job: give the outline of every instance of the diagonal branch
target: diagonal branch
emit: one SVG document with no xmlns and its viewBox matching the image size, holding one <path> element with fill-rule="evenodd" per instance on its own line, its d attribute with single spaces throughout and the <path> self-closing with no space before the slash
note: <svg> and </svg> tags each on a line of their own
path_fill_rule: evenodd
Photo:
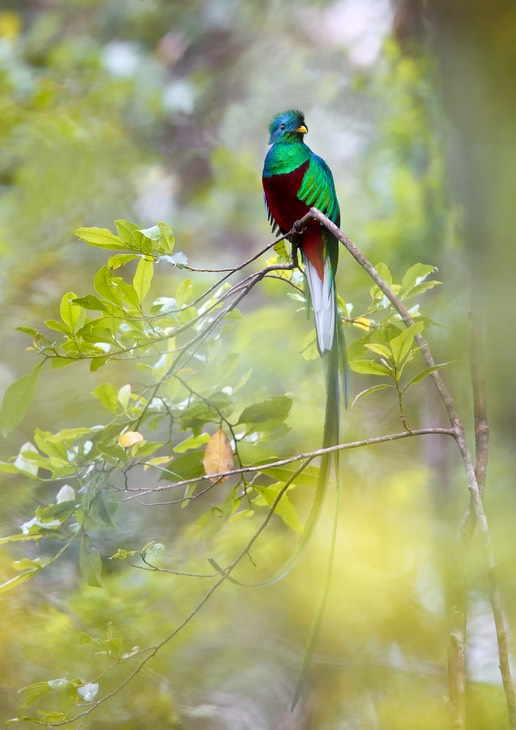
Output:
<svg viewBox="0 0 516 730">
<path fill-rule="evenodd" d="M 485 391 L 480 361 L 478 354 L 473 358 L 472 372 L 475 406 L 476 459 L 473 459 L 465 438 L 464 427 L 453 400 L 439 372 L 434 370 L 431 375 L 449 418 L 466 473 L 470 495 L 470 506 L 459 527 L 458 544 L 464 546 L 472 535 L 476 521 L 479 527 L 489 580 L 489 595 L 493 613 L 497 636 L 500 669 L 506 700 L 511 730 L 516 730 L 516 700 L 509 661 L 508 637 L 503 610 L 501 596 L 496 577 L 496 566 L 488 523 L 483 503 L 483 495 L 487 464 L 487 441 L 488 435 L 485 402 Z M 311 218 L 316 218 L 340 241 L 390 301 L 408 327 L 415 322 L 408 310 L 388 286 L 373 266 L 344 233 L 316 208 L 311 208 L 310 212 L 297 224 L 301 225 Z M 436 365 L 426 339 L 420 335 L 415 336 L 425 363 L 430 367 Z M 455 637 L 455 641 L 462 642 L 457 651 L 464 652 L 465 633 Z M 460 724 L 454 726 L 462 728 L 464 724 L 463 719 L 458 717 Z M 479 329 L 474 336 L 478 336 Z"/>
</svg>

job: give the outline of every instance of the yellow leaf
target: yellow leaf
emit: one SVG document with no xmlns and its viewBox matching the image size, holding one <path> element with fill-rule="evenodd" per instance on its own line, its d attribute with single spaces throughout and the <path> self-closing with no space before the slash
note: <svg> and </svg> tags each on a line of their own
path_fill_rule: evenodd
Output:
<svg viewBox="0 0 516 730">
<path fill-rule="evenodd" d="M 359 317 L 353 320 L 354 327 L 355 326 L 366 331 L 369 331 L 371 326 L 371 322 L 368 318 L 364 317 Z"/>
<path fill-rule="evenodd" d="M 138 443 L 144 441 L 144 436 L 140 432 L 136 431 L 128 431 L 118 436 L 118 444 L 124 448 L 128 448 L 133 446 Z"/>
<path fill-rule="evenodd" d="M 233 453 L 229 441 L 222 428 L 219 428 L 212 436 L 206 447 L 203 460 L 205 471 L 207 475 L 228 471 L 233 468 Z M 219 481 L 221 482 L 226 481 L 227 476 Z"/>
</svg>

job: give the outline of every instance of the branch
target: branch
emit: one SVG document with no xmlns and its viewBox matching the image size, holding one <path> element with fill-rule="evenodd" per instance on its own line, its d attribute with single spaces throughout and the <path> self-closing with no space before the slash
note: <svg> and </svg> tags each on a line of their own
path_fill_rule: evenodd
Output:
<svg viewBox="0 0 516 730">
<path fill-rule="evenodd" d="M 478 355 L 474 355 L 472 363 L 472 374 L 475 404 L 475 420 L 476 458 L 474 462 L 465 438 L 464 427 L 453 400 L 438 371 L 431 372 L 431 376 L 448 415 L 463 462 L 467 478 L 472 510 L 468 510 L 459 530 L 459 543 L 463 544 L 468 541 L 476 522 L 479 527 L 489 580 L 489 594 L 496 628 L 500 668 L 507 706 L 511 730 L 516 730 L 516 698 L 510 670 L 508 640 L 500 593 L 496 577 L 496 567 L 488 523 L 483 503 L 483 495 L 487 463 L 487 438 L 488 440 L 484 379 Z M 299 223 L 300 226 L 311 218 L 316 218 L 338 239 L 372 279 L 393 305 L 407 326 L 411 326 L 414 322 L 408 310 L 388 286 L 373 266 L 342 231 L 316 208 L 311 208 L 309 212 Z M 425 363 L 430 367 L 436 364 L 426 340 L 420 335 L 415 336 Z M 459 641 L 460 647 L 453 651 L 453 659 L 460 660 L 459 652 L 464 652 L 464 635 L 452 636 L 451 645 Z M 455 726 L 462 727 L 463 723 Z"/>
<path fill-rule="evenodd" d="M 197 483 L 203 480 L 213 480 L 248 473 L 259 472 L 276 467 L 283 466 L 303 460 L 312 459 L 329 453 L 379 444 L 416 436 L 429 435 L 441 435 L 456 437 L 455 431 L 451 429 L 436 427 L 399 432 L 357 441 L 345 443 L 304 453 L 263 464 L 239 468 L 231 470 L 178 481 L 170 484 L 156 487 L 137 489 L 129 488 L 124 491 L 135 492 L 126 497 L 124 501 L 129 501 L 147 494 L 165 491 L 172 488 L 181 487 Z M 166 473 L 168 470 L 153 464 L 145 464 L 150 467 Z"/>
</svg>

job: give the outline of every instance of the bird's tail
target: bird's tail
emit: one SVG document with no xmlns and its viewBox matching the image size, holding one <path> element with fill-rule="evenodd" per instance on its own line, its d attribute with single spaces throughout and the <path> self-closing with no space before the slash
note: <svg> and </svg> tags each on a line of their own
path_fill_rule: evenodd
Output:
<svg viewBox="0 0 516 730">
<path fill-rule="evenodd" d="M 329 256 L 325 261 L 330 267 L 328 280 L 331 284 L 331 291 L 328 298 L 322 294 L 326 281 L 314 278 L 314 270 L 309 260 L 305 260 L 305 268 L 314 314 L 318 346 L 323 362 L 326 390 L 326 402 L 323 438 L 323 448 L 334 446 L 340 443 L 340 414 L 341 386 L 345 405 L 347 408 L 348 376 L 348 365 L 345 341 L 337 306 L 334 275 L 331 269 L 331 262 Z M 339 480 L 339 451 L 333 451 L 322 456 L 316 494 L 305 527 L 306 543 L 311 536 L 319 520 L 323 505 L 327 486 L 333 469 L 335 482 L 335 502 L 330 542 L 320 594 L 300 668 L 292 705 L 292 710 L 296 705 L 304 685 L 316 642 L 326 603 L 331 582 L 337 534 L 340 489 Z M 326 304 L 330 298 L 333 316 L 329 318 Z M 332 322 L 331 338 L 328 338 L 328 322 Z M 322 301 L 323 307 L 317 307 Z"/>
</svg>

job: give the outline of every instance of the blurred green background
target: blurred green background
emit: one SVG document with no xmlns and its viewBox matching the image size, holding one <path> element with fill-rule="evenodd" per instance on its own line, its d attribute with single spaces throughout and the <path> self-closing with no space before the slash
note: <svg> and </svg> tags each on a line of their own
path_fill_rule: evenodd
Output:
<svg viewBox="0 0 516 730">
<path fill-rule="evenodd" d="M 413 262 L 436 264 L 442 286 L 421 300 L 421 310 L 437 323 L 426 331 L 438 361 L 458 361 L 444 373 L 471 436 L 468 336 L 471 287 L 487 331 L 488 384 L 492 432 L 490 473 L 486 501 L 509 628 L 516 623 L 514 447 L 514 322 L 516 118 L 516 11 L 511 2 L 494 1 L 487 15 L 483 2 L 355 0 L 189 0 L 3 0 L 0 4 L 0 296 L 2 301 L 0 383 L 4 388 L 35 364 L 25 336 L 13 330 L 56 315 L 61 294 L 72 289 L 80 296 L 91 290 L 90 279 L 106 258 L 72 236 L 77 226 L 111 226 L 114 219 L 127 218 L 147 227 L 166 220 L 192 265 L 209 268 L 235 265 L 272 240 L 263 205 L 260 179 L 270 117 L 289 107 L 304 109 L 309 131 L 306 142 L 331 165 L 342 210 L 342 228 L 374 264 L 385 261 L 397 282 Z M 331 522 L 330 503 L 314 541 L 295 571 L 282 583 L 260 591 L 226 584 L 186 630 L 83 726 L 90 728 L 286 729 L 303 728 L 444 728 L 448 724 L 446 647 L 449 627 L 450 562 L 455 532 L 468 498 L 465 476 L 453 447 L 434 437 L 346 452 L 341 460 L 344 492 L 336 565 L 329 602 L 305 693 L 294 713 L 289 710 L 298 667 L 316 602 Z M 92 677 L 105 668 L 104 658 L 77 639 L 81 630 L 100 637 L 109 622 L 128 650 L 159 642 L 191 610 L 204 588 L 193 581 L 106 563 L 103 588 L 85 587 L 73 561 L 64 561 L 39 578 L 2 597 L 0 703 L 4 720 L 18 713 L 16 690 L 32 682 L 65 676 Z M 253 375 L 245 396 L 249 400 L 287 391 L 294 399 L 287 448 L 289 454 L 319 446 L 323 420 L 321 363 L 301 356 L 310 325 L 279 282 L 267 282 L 242 305 L 244 319 L 235 326 L 231 343 Z M 474 540 L 468 567 L 470 621 L 468 705 L 469 728 L 501 728 L 507 725 L 481 551 Z M 46 373 L 25 423 L 1 443 L 1 458 L 8 459 L 37 427 L 48 430 L 97 422 L 96 406 L 90 394 L 100 377 L 74 368 Z M 192 510 L 142 508 L 133 501 L 122 507 L 115 532 L 99 537 L 103 556 L 156 539 L 181 556 L 210 557 Z M 395 403 L 380 394 L 343 413 L 343 440 L 354 440 L 400 429 Z M 48 496 L 21 479 L 2 478 L 1 534 L 12 534 Z M 342 252 L 337 288 L 356 314 L 368 306 L 370 282 Z M 425 382 L 408 400 L 412 426 L 448 425 L 434 390 Z M 258 552 L 271 566 L 280 564 L 296 539 L 278 523 L 270 529 Z M 249 529 L 237 522 L 217 537 L 218 554 L 230 553 Z M 182 274 L 165 268 L 154 285 L 157 297 L 176 287 Z M 7 578 L 18 552 L 3 549 L 0 564 Z M 352 376 L 352 396 L 367 386 Z M 112 378 L 125 383 L 123 369 Z"/>
</svg>

